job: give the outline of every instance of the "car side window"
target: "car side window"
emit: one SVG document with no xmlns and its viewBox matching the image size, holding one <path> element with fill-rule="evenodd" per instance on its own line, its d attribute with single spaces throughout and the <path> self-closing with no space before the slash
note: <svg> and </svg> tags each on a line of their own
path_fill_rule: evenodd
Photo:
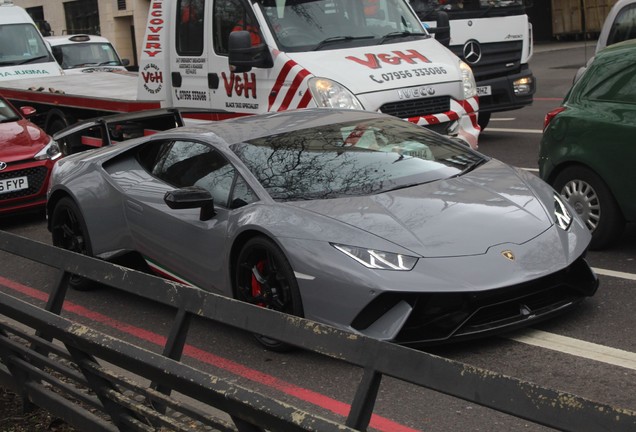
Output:
<svg viewBox="0 0 636 432">
<path fill-rule="evenodd" d="M 206 144 L 189 141 L 173 141 L 160 144 L 154 143 L 144 147 L 138 154 L 138 161 L 154 176 L 177 188 L 196 186 L 202 187 L 210 192 L 216 205 L 233 208 L 248 204 L 257 200 L 254 193 L 239 175 L 231 163 L 218 151 Z M 234 188 L 233 199 L 229 200 Z"/>
<path fill-rule="evenodd" d="M 621 68 L 617 68 L 609 74 L 602 74 L 603 80 L 599 79 L 597 84 L 591 87 L 586 96 L 591 100 L 605 101 L 627 103 L 636 103 L 636 65 L 628 64 Z"/>
<path fill-rule="evenodd" d="M 607 46 L 623 41 L 636 38 L 636 5 L 629 5 L 624 8 L 618 13 L 610 31 L 607 42 Z"/>
<path fill-rule="evenodd" d="M 218 54 L 223 55 L 227 55 L 229 51 L 228 47 L 229 35 L 232 31 L 245 30 L 249 31 L 251 37 L 252 45 L 257 45 L 261 43 L 262 37 L 257 22 L 250 9 L 240 0 L 218 0 L 214 2 L 214 10 L 213 15 L 215 20 L 213 40 L 214 51 Z"/>
<path fill-rule="evenodd" d="M 177 15 L 178 29 L 176 33 L 176 49 L 178 54 L 184 56 L 199 56 L 203 54 L 204 40 L 204 0 L 179 0 L 177 6 Z"/>
</svg>

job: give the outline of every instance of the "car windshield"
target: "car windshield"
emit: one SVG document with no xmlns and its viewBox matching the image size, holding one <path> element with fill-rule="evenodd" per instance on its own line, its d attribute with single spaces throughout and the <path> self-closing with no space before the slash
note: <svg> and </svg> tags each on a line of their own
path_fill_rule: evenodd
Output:
<svg viewBox="0 0 636 432">
<path fill-rule="evenodd" d="M 54 56 L 63 69 L 70 69 L 82 67 L 106 65 L 115 66 L 120 66 L 121 62 L 114 49 L 110 43 L 69 43 L 71 44 L 53 46 L 52 49 Z"/>
<path fill-rule="evenodd" d="M 413 124 L 393 118 L 381 119 L 375 118 L 371 120 L 327 125 L 259 138 L 243 143 L 233 145 L 232 149 L 273 198 L 278 201 L 292 201 L 312 199 L 322 199 L 373 194 L 412 186 L 460 175 L 485 161 L 483 157 L 462 144 L 450 140 Z"/>
<path fill-rule="evenodd" d="M 18 114 L 4 99 L 0 98 L 0 123 L 16 121 L 20 119 L 20 117 Z"/>
<path fill-rule="evenodd" d="M 408 6 L 407 2 L 402 0 L 261 0 L 259 4 L 278 45 L 287 51 L 300 51 L 323 50 L 354 46 L 377 45 L 379 39 L 383 43 L 404 41 L 406 39 L 429 37 L 416 17 Z"/>
<path fill-rule="evenodd" d="M 458 17 L 477 17 L 492 16 L 511 15 L 523 13 L 523 9 L 531 4 L 528 0 L 410 0 L 411 5 L 416 12 L 419 18 L 424 21 L 430 21 L 435 19 L 435 13 L 439 10 L 444 11 L 450 14 L 452 18 L 455 14 Z"/>
<path fill-rule="evenodd" d="M 0 25 L 0 66 L 11 66 L 52 61 L 50 54 L 46 47 L 38 30 L 31 24 L 8 24 L 6 25 Z"/>
</svg>

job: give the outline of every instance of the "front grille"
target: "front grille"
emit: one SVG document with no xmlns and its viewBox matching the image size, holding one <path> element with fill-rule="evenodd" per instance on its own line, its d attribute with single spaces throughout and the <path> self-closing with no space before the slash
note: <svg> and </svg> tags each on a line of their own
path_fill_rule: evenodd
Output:
<svg viewBox="0 0 636 432">
<path fill-rule="evenodd" d="M 7 172 L 0 172 L 0 180 L 25 176 L 28 178 L 29 188 L 7 193 L 0 194 L 0 200 L 6 200 L 25 197 L 38 193 L 41 189 L 47 177 L 48 169 L 42 165 L 38 167 L 35 167 L 18 170 Z"/>
<path fill-rule="evenodd" d="M 434 114 L 445 113 L 450 110 L 450 98 L 447 96 L 442 96 L 438 97 L 410 99 L 396 102 L 386 103 L 380 107 L 380 111 L 383 113 L 395 116 L 404 119 L 412 117 L 429 115 Z"/>
<path fill-rule="evenodd" d="M 530 320 L 544 319 L 568 309 L 581 301 L 584 297 L 593 295 L 599 282 L 583 258 L 580 258 L 569 267 L 546 277 L 509 287 L 480 292 L 434 293 L 403 293 L 391 292 L 381 294 L 362 311 L 352 323 L 352 327 L 363 332 L 400 301 L 407 302 L 412 308 L 412 312 L 397 336 L 395 342 L 408 345 L 427 345 L 454 340 L 458 340 L 491 334 L 521 326 Z"/>
<path fill-rule="evenodd" d="M 477 81 L 490 79 L 508 75 L 512 72 L 520 72 L 523 43 L 520 41 L 514 41 L 512 42 L 506 42 L 488 43 L 480 44 L 482 54 L 480 60 L 474 64 L 469 64 Z M 463 46 L 454 46 L 450 48 L 457 56 L 466 61 L 463 55 Z"/>
</svg>

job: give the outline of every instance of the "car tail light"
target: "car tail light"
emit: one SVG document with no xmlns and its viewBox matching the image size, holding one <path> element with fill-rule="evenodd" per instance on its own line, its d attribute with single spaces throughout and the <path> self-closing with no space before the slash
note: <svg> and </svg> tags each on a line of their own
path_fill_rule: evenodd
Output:
<svg viewBox="0 0 636 432">
<path fill-rule="evenodd" d="M 544 125 L 543 129 L 545 132 L 545 130 L 553 119 L 560 113 L 566 110 L 566 107 L 562 106 L 561 106 L 547 113 L 544 120 Z"/>
</svg>

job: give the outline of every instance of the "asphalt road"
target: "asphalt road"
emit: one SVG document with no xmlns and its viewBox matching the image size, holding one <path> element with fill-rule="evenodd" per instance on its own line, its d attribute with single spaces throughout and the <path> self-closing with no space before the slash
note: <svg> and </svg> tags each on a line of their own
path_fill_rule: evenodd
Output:
<svg viewBox="0 0 636 432">
<path fill-rule="evenodd" d="M 482 340 L 434 349 L 433 353 L 611 405 L 636 410 L 636 315 L 634 311 L 636 304 L 636 228 L 629 227 L 620 242 L 611 250 L 588 253 L 589 261 L 599 274 L 601 286 L 597 294 L 572 313 L 528 330 Z M 342 419 L 342 407 L 352 401 L 354 389 L 361 377 L 361 371 L 348 365 L 305 352 L 278 354 L 262 350 L 249 335 L 220 325 L 195 323 L 187 342 L 192 349 L 184 361 L 231 380 L 329 417 Z M 563 44 L 537 47 L 531 65 L 538 80 L 537 98 L 533 106 L 519 110 L 495 115 L 480 141 L 480 151 L 522 168 L 537 170 L 537 157 L 544 114 L 558 104 L 567 91 L 576 70 L 592 52 L 592 46 Z M 546 428 L 466 402 L 390 379 L 384 379 L 372 422 L 373 430 L 392 431 L 542 431 Z M 135 297 L 106 289 L 98 289 L 91 292 L 69 292 L 67 306 L 76 305 L 65 310 L 64 315 L 156 351 L 161 351 L 155 339 L 167 336 L 173 316 L 166 308 Z M 0 253 L 0 290 L 41 305 L 38 294 L 49 289 L 54 280 L 54 270 Z M 36 215 L 1 219 L 0 226 L 5 230 L 44 242 L 51 242 L 43 218 Z"/>
</svg>

